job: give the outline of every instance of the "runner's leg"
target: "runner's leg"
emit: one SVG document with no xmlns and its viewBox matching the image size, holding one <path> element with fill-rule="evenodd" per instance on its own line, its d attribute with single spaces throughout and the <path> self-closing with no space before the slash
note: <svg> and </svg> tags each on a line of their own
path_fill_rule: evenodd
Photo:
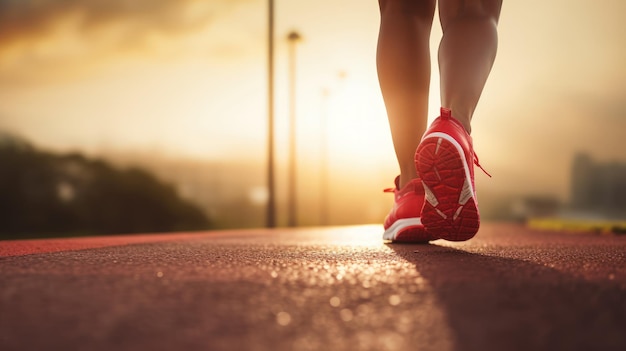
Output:
<svg viewBox="0 0 626 351">
<path fill-rule="evenodd" d="M 479 99 L 494 62 L 497 49 L 497 25 L 503 0 L 439 0 L 439 14 L 443 32 L 443 37 L 439 47 L 439 61 L 441 96 L 442 106 L 452 110 L 452 115 L 461 122 L 468 132 L 471 132 L 470 122 Z"/>
<path fill-rule="evenodd" d="M 416 177 L 414 161 L 414 153 L 425 130 L 427 121 L 430 75 L 430 58 L 429 41 L 436 0 L 379 0 L 381 19 L 377 52 L 377 66 L 379 81 L 387 112 L 395 150 L 401 173 L 399 184 L 400 188 Z"/>
</svg>

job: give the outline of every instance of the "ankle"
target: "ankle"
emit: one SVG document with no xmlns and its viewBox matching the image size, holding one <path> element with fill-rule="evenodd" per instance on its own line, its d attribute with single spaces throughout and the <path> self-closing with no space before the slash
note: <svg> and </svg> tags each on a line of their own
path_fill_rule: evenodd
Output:
<svg viewBox="0 0 626 351">
<path fill-rule="evenodd" d="M 471 123 L 472 113 L 470 112 L 464 112 L 463 109 L 456 109 L 450 108 L 451 113 L 451 117 L 458 121 L 464 128 L 467 133 L 471 135 Z"/>
<path fill-rule="evenodd" d="M 459 119 L 457 119 L 461 124 L 464 128 L 468 134 L 469 135 L 471 135 L 471 124 L 469 120 Z"/>
<path fill-rule="evenodd" d="M 401 189 L 405 187 L 409 182 L 417 177 L 416 171 L 411 171 L 413 172 L 402 172 L 400 175 L 398 187 Z"/>
<path fill-rule="evenodd" d="M 456 112 L 455 110 L 452 110 L 452 114 L 451 117 L 455 119 L 464 128 L 467 133 L 468 134 L 472 134 L 472 122 L 471 124 L 472 119 L 471 115 L 460 112 Z"/>
</svg>

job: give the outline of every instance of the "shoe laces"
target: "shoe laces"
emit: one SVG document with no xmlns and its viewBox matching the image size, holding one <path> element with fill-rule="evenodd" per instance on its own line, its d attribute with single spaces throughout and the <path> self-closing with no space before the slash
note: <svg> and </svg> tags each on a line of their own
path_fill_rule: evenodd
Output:
<svg viewBox="0 0 626 351">
<path fill-rule="evenodd" d="M 393 188 L 387 188 L 383 190 L 383 192 L 388 193 L 395 193 L 397 189 L 399 192 L 399 180 L 400 176 L 397 176 L 394 180 L 395 187 Z"/>
<path fill-rule="evenodd" d="M 399 187 L 399 176 L 398 176 L 395 181 L 395 186 L 396 187 L 383 189 L 383 192 L 388 193 L 399 193 L 401 192 L 402 194 L 410 192 L 423 193 L 423 186 L 421 182 L 422 181 L 417 178 L 413 179 L 402 188 Z M 412 186 L 409 190 L 408 186 L 410 185 Z"/>
<path fill-rule="evenodd" d="M 491 178 L 493 176 L 489 173 L 481 166 L 477 155 L 474 152 L 474 164 L 482 170 L 485 174 Z"/>
</svg>

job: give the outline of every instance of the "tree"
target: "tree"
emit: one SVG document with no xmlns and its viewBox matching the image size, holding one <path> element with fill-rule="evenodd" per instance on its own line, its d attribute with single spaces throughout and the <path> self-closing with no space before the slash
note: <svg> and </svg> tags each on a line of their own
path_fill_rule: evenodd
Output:
<svg viewBox="0 0 626 351">
<path fill-rule="evenodd" d="M 145 170 L 134 168 L 119 170 L 102 160 L 90 159 L 78 153 L 61 155 L 40 151 L 21 139 L 7 134 L 0 134 L 0 236 L 5 238 L 74 235 L 156 232 L 206 229 L 211 225 L 205 214 L 194 204 L 180 198 L 173 185 L 164 183 Z"/>
</svg>

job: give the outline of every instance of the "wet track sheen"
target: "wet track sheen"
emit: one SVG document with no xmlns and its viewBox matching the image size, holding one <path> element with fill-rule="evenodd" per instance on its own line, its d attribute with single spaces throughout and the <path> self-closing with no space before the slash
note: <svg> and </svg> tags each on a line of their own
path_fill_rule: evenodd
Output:
<svg viewBox="0 0 626 351">
<path fill-rule="evenodd" d="M 485 224 L 475 239 L 462 243 L 437 241 L 427 245 L 394 245 L 381 242 L 382 227 L 370 226 L 312 229 L 211 232 L 156 239 L 152 237 L 133 241 L 97 239 L 98 244 L 66 242 L 61 248 L 46 250 L 47 242 L 0 242 L 0 315 L 0 350 L 358 350 L 626 350 L 626 237 L 531 231 L 519 226 L 504 224 Z"/>
</svg>

